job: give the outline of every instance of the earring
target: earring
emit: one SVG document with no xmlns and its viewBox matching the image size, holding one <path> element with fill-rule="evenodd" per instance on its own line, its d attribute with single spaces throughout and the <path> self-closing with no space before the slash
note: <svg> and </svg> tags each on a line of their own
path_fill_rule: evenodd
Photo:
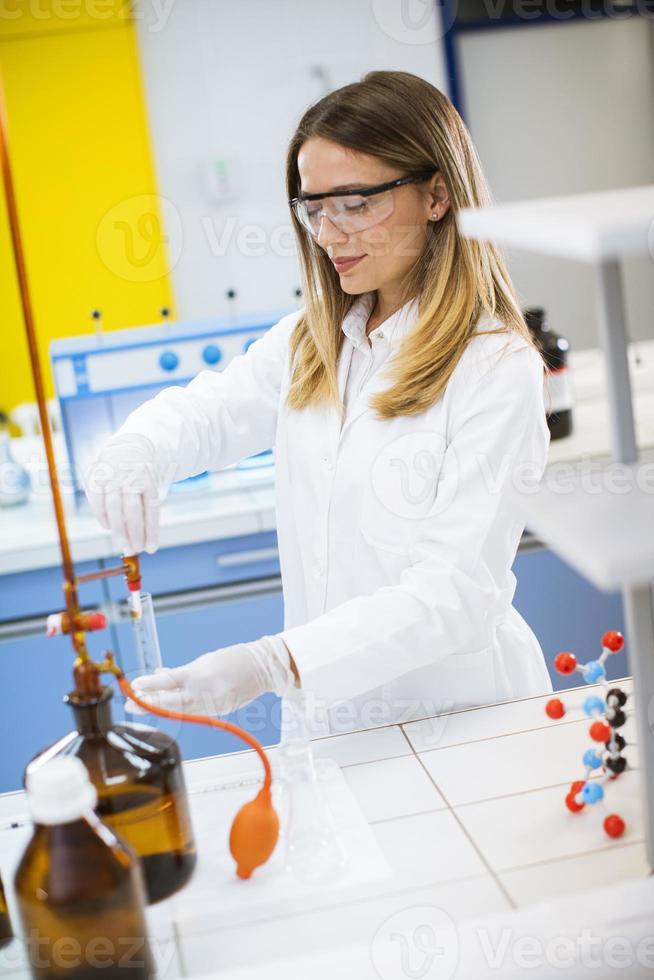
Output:
<svg viewBox="0 0 654 980">
<path fill-rule="evenodd" d="M 433 212 L 431 216 L 431 220 L 436 221 L 438 218 L 438 214 L 437 212 Z"/>
</svg>

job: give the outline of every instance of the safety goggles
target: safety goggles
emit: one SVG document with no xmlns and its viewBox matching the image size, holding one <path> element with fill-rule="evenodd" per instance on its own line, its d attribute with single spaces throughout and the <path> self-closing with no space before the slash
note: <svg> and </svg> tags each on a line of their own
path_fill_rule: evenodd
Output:
<svg viewBox="0 0 654 980">
<path fill-rule="evenodd" d="M 342 232 L 348 234 L 362 231 L 373 226 L 390 217 L 394 209 L 393 190 L 402 185 L 421 182 L 431 177 L 435 170 L 401 178 L 368 188 L 305 195 L 291 199 L 289 203 L 301 225 L 315 238 L 319 235 L 322 219 L 326 216 Z"/>
</svg>

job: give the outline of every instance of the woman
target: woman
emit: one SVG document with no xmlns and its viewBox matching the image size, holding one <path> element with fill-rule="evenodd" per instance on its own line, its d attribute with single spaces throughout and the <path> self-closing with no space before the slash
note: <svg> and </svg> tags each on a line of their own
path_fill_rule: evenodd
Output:
<svg viewBox="0 0 654 980">
<path fill-rule="evenodd" d="M 281 694 L 300 687 L 313 697 L 313 733 L 341 731 L 422 717 L 451 709 L 552 691 L 539 641 L 511 604 L 516 583 L 511 568 L 524 527 L 506 498 L 509 488 L 528 476 L 537 481 L 545 470 L 549 441 L 543 398 L 543 360 L 532 342 L 502 258 L 492 245 L 465 240 L 456 228 L 458 210 L 491 200 L 468 132 L 450 101 L 429 82 L 405 72 L 377 71 L 326 96 L 306 111 L 291 141 L 287 158 L 287 187 L 304 280 L 305 307 L 283 318 L 221 373 L 203 371 L 186 388 L 170 387 L 136 410 L 101 451 L 87 477 L 87 493 L 97 517 L 133 551 L 157 549 L 158 499 L 169 482 L 228 465 L 275 445 L 277 522 L 285 611 L 282 633 L 210 652 L 181 667 L 137 680 L 134 686 L 157 703 L 224 715 L 269 690 Z"/>
</svg>

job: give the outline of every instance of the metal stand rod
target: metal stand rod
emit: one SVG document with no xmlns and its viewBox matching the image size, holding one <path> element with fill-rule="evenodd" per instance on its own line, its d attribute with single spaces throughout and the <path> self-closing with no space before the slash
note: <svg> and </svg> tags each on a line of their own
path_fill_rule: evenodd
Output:
<svg viewBox="0 0 654 980">
<path fill-rule="evenodd" d="M 654 739 L 649 723 L 650 714 L 654 722 L 654 607 L 651 582 L 633 586 L 625 586 L 622 591 L 631 669 L 634 681 L 634 699 L 639 750 L 641 794 L 647 858 L 650 870 L 654 870 Z M 615 260 L 599 263 L 597 270 L 598 309 L 600 329 L 600 340 L 605 353 L 613 457 L 616 462 L 630 464 L 638 463 L 638 455 L 627 350 L 624 303 L 619 263 Z"/>
</svg>

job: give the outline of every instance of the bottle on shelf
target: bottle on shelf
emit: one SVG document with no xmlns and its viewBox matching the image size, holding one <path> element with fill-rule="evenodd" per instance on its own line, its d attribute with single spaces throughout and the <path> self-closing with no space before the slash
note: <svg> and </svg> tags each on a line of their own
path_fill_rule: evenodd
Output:
<svg viewBox="0 0 654 980">
<path fill-rule="evenodd" d="M 63 699 L 73 709 L 75 729 L 32 759 L 26 769 L 25 782 L 51 759 L 60 755 L 78 757 L 85 765 L 98 796 L 96 814 L 133 849 L 141 861 L 148 902 L 152 903 L 168 897 L 186 884 L 192 874 L 197 858 L 180 753 L 177 743 L 166 733 L 140 723 L 114 723 L 111 711 L 112 688 L 104 685 L 98 697 L 82 697 L 74 691 Z"/>
<path fill-rule="evenodd" d="M 572 433 L 572 407 L 573 401 L 569 367 L 567 358 L 569 349 L 569 341 L 551 330 L 544 309 L 540 307 L 531 307 L 523 311 L 524 318 L 541 351 L 547 367 L 544 377 L 545 399 L 547 421 L 552 440 L 565 437 Z"/>
<path fill-rule="evenodd" d="M 96 977 L 106 980 L 151 980 L 155 975 L 144 915 L 145 896 L 142 875 L 136 855 L 94 813 L 97 793 L 81 760 L 73 756 L 58 756 L 30 773 L 27 779 L 27 796 L 34 827 L 15 874 L 14 883 L 26 950 L 34 980 L 91 980 Z"/>
<path fill-rule="evenodd" d="M 7 945 L 13 938 L 13 931 L 10 918 L 4 889 L 2 880 L 0 877 L 0 949 Z"/>
</svg>

